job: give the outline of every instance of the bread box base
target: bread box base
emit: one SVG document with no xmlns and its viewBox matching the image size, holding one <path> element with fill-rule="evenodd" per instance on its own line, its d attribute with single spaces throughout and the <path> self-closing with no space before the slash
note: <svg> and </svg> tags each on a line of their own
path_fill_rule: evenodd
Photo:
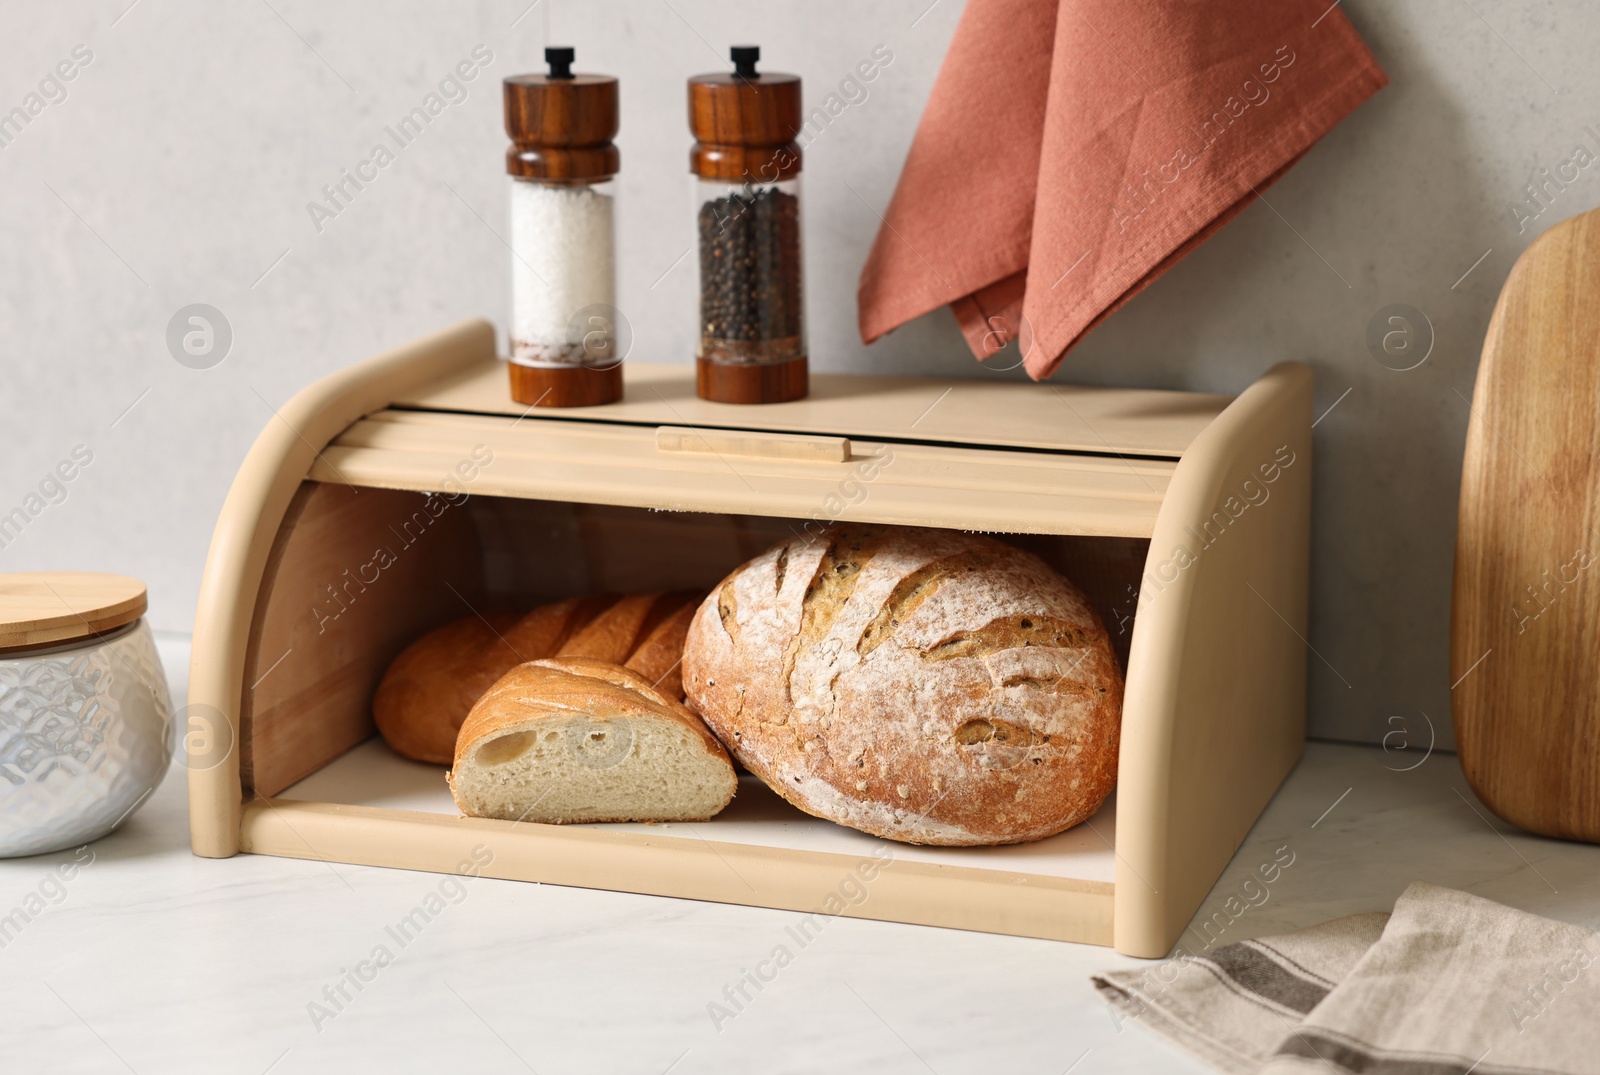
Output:
<svg viewBox="0 0 1600 1075">
<path fill-rule="evenodd" d="M 1110 801 L 1087 823 L 1043 842 L 995 848 L 934 848 L 895 844 L 803 814 L 776 796 L 757 779 L 744 775 L 733 803 L 712 821 L 694 823 L 550 826 L 522 824 L 517 846 L 527 860 L 501 861 L 502 845 L 491 837 L 511 823 L 460 819 L 438 768 L 398 757 L 379 739 L 371 739 L 258 808 L 260 818 L 247 817 L 248 851 L 310 858 L 308 832 L 321 832 L 312 816 L 330 808 L 345 817 L 398 820 L 400 835 L 419 814 L 447 821 L 425 844 L 438 857 L 421 866 L 412 834 L 402 835 L 403 845 L 373 839 L 375 830 L 343 845 L 332 831 L 315 843 L 320 857 L 374 865 L 454 871 L 462 861 L 482 861 L 481 845 L 495 850 L 486 875 L 833 914 L 938 925 L 1108 945 L 1112 943 L 1115 806 Z"/>
<path fill-rule="evenodd" d="M 473 864 L 483 875 L 1102 944 L 1142 957 L 1165 955 L 1302 749 L 1311 383 L 1305 367 L 1281 363 L 1237 399 L 1184 393 L 817 375 L 809 399 L 756 408 L 699 401 L 690 367 L 628 366 L 625 400 L 605 407 L 536 412 L 509 401 L 489 324 L 470 322 L 320 381 L 287 403 L 250 452 L 223 508 L 202 585 L 190 682 L 189 741 L 210 746 L 191 757 L 191 824 L 195 853 L 219 858 L 241 851 L 436 871 Z M 838 519 L 987 530 L 1038 553 L 1078 582 L 1106 619 L 1128 672 L 1117 794 L 1090 822 L 1043 842 L 1006 848 L 940 849 L 894 844 L 808 817 L 747 778 L 729 810 L 703 824 L 553 826 L 458 817 L 438 769 L 399 759 L 374 735 L 368 703 L 386 663 L 422 630 L 464 615 L 599 589 L 705 588 L 783 535 Z"/>
</svg>

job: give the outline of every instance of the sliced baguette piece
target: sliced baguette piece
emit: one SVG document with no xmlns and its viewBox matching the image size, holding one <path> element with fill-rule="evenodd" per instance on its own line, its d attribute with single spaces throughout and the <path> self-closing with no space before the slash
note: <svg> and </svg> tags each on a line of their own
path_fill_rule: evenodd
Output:
<svg viewBox="0 0 1600 1075">
<path fill-rule="evenodd" d="M 732 799 L 738 781 L 726 751 L 709 729 L 682 703 L 655 688 L 639 674 L 615 664 L 591 658 L 560 657 L 523 663 L 510 671 L 477 702 L 460 730 L 452 772 L 446 775 L 457 806 L 467 816 L 550 823 L 706 820 L 722 810 Z"/>
<path fill-rule="evenodd" d="M 685 640 L 698 607 L 701 594 L 687 593 L 668 597 L 681 598 L 681 604 L 665 616 L 643 639 L 624 663 L 624 667 L 636 672 L 669 697 L 681 700 L 683 696 L 681 665 Z"/>
<path fill-rule="evenodd" d="M 519 617 L 514 613 L 473 614 L 432 631 L 408 646 L 385 672 L 373 700 L 373 716 L 380 732 L 396 752 L 415 760 L 442 765 L 452 763 L 458 730 L 476 701 L 508 671 L 524 661 L 552 656 L 569 638 L 617 601 L 616 595 L 605 594 L 542 605 Z"/>
</svg>

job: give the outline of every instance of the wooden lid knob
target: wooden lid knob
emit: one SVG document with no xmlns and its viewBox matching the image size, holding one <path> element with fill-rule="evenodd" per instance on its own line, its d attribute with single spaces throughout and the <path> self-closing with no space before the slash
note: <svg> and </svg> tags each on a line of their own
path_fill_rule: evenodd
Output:
<svg viewBox="0 0 1600 1075">
<path fill-rule="evenodd" d="M 692 133 L 700 141 L 728 145 L 775 147 L 794 141 L 802 128 L 801 79 L 793 74 L 756 71 L 760 50 L 755 46 L 735 46 L 729 51 L 736 70 L 698 75 L 689 80 L 689 116 Z"/>
<path fill-rule="evenodd" d="M 122 627 L 143 615 L 148 605 L 144 583 L 131 577 L 109 574 L 65 572 L 37 572 L 0 575 L 0 653 L 81 640 Z"/>
<path fill-rule="evenodd" d="M 619 129 L 618 80 L 612 76 L 571 73 L 574 51 L 569 48 L 547 48 L 545 52 L 549 73 L 512 75 L 503 80 L 505 130 L 514 143 L 507 151 L 507 170 L 510 175 L 535 179 L 599 179 L 617 174 L 621 157 L 612 141 Z"/>
<path fill-rule="evenodd" d="M 800 150 L 793 143 L 803 127 L 801 79 L 793 74 L 756 71 L 759 49 L 753 46 L 735 46 L 730 52 L 736 70 L 699 75 L 688 80 L 689 125 L 698 143 L 691 154 L 691 170 L 704 177 L 774 181 L 789 178 L 800 171 Z"/>
</svg>

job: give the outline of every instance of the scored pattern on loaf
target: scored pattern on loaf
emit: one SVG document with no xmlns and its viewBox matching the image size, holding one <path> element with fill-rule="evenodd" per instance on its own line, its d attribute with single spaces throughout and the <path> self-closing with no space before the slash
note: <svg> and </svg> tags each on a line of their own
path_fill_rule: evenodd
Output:
<svg viewBox="0 0 1600 1075">
<path fill-rule="evenodd" d="M 939 642 L 920 649 L 921 656 L 931 660 L 946 660 L 961 657 L 983 657 L 1008 649 L 1036 646 L 1069 649 L 1081 648 L 1089 643 L 1087 632 L 1082 627 L 1054 617 L 1013 615 L 995 618 L 977 630 L 959 632 Z"/>
<path fill-rule="evenodd" d="M 874 558 L 875 542 L 870 538 L 849 542 L 843 556 L 837 552 L 843 541 L 829 542 L 802 602 L 802 628 L 784 661 L 785 683 L 790 680 L 800 648 L 826 637 L 835 620 L 853 595 L 855 584 Z M 933 644 L 916 648 L 923 658 L 937 661 L 965 657 L 980 658 L 1023 645 L 1075 650 L 1092 644 L 1087 630 L 1057 617 L 1015 615 L 995 618 L 978 629 L 957 632 Z M 963 574 L 996 566 L 1001 560 L 991 549 L 972 549 L 938 558 L 911 573 L 897 585 L 855 645 L 856 653 L 863 658 L 896 636 L 899 626 L 947 582 Z M 719 589 L 719 615 L 734 644 L 738 645 L 737 599 L 731 579 Z M 781 592 L 790 546 L 780 548 L 776 562 L 777 592 Z M 1043 682 L 1045 678 L 1018 674 L 1001 680 L 1001 687 L 1031 681 Z"/>
<path fill-rule="evenodd" d="M 802 649 L 814 644 L 827 635 L 836 614 L 848 602 L 863 568 L 872 558 L 872 531 L 867 530 L 862 537 L 830 541 L 820 560 L 802 601 L 800 629 L 785 652 L 782 669 L 782 680 L 786 697 L 793 701 L 792 681 L 797 660 Z M 786 569 L 788 545 L 778 554 Z"/>
<path fill-rule="evenodd" d="M 731 579 L 718 589 L 718 612 L 721 623 L 731 639 L 737 646 L 739 635 L 739 626 L 737 620 L 737 599 L 734 587 L 734 583 Z"/>
<path fill-rule="evenodd" d="M 894 635 L 901 622 L 907 618 L 948 580 L 959 573 L 989 566 L 996 559 L 988 550 L 978 549 L 959 553 L 936 560 L 909 575 L 897 585 L 873 622 L 869 625 L 857 647 L 857 652 L 864 657 Z"/>
<path fill-rule="evenodd" d="M 790 550 L 790 546 L 786 544 L 779 550 L 775 565 L 775 593 L 781 593 L 787 573 L 787 567 Z"/>
</svg>

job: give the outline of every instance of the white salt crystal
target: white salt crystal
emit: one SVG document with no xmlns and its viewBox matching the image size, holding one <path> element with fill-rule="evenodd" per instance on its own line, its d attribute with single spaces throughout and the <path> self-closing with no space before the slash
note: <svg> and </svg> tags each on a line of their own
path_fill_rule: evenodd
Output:
<svg viewBox="0 0 1600 1075">
<path fill-rule="evenodd" d="M 609 355 L 609 347 L 597 348 L 591 336 L 587 352 L 584 338 L 594 329 L 588 318 L 577 324 L 574 316 L 587 306 L 605 306 L 605 331 L 609 337 L 615 299 L 615 264 L 613 226 L 614 197 L 585 184 L 555 185 L 523 180 L 511 181 L 511 226 L 513 301 L 512 358 L 527 365 L 571 365 L 587 358 L 598 362 Z"/>
</svg>

